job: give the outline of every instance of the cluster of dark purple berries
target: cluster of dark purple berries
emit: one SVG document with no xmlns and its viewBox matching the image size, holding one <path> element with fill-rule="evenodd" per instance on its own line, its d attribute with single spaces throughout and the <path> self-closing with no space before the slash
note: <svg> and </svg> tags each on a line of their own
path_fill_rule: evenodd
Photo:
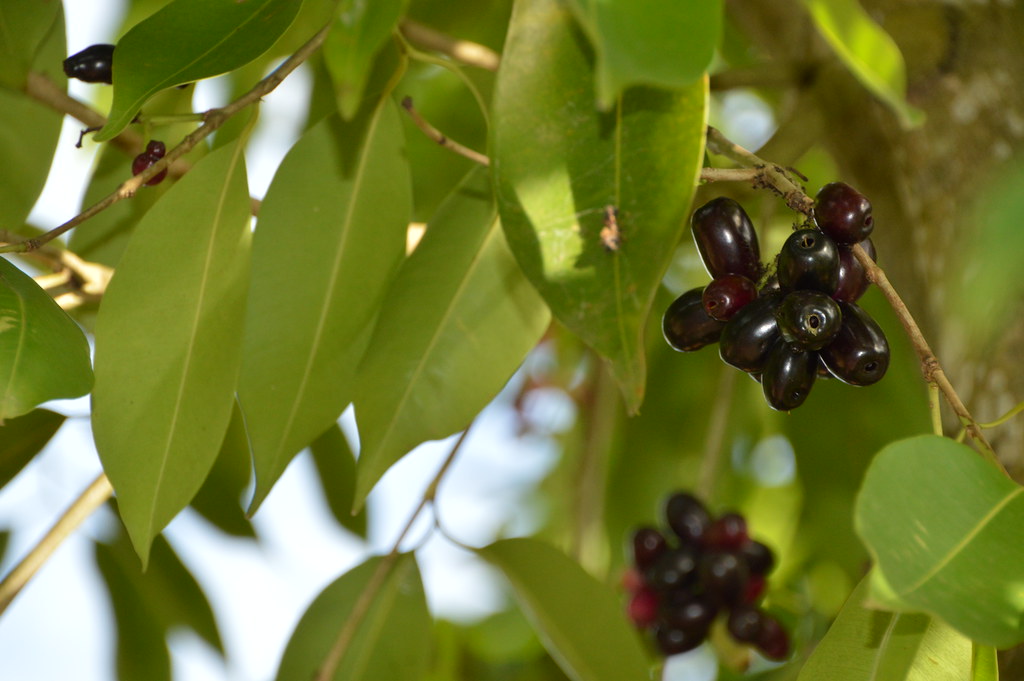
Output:
<svg viewBox="0 0 1024 681">
<path fill-rule="evenodd" d="M 166 146 L 162 141 L 152 140 L 147 145 L 145 151 L 134 158 L 132 165 L 132 174 L 137 175 L 143 172 L 165 156 L 166 152 Z M 167 170 L 165 169 L 145 182 L 145 186 L 151 186 L 156 185 L 163 181 L 167 174 Z"/>
<path fill-rule="evenodd" d="M 816 228 L 797 229 L 788 237 L 775 262 L 775 272 L 769 276 L 761 261 L 757 236 L 749 217 L 737 202 L 721 196 L 695 210 L 691 221 L 692 233 L 703 262 L 713 280 L 705 287 L 688 290 L 672 303 L 663 316 L 663 333 L 668 343 L 677 351 L 693 351 L 718 341 L 721 356 L 725 362 L 750 374 L 761 383 L 766 401 L 774 409 L 788 411 L 804 403 L 817 377 L 834 377 L 856 386 L 872 385 L 883 377 L 889 365 L 889 345 L 879 325 L 855 303 L 870 284 L 864 267 L 851 250 L 857 243 L 875 260 L 875 250 L 869 236 L 873 228 L 872 207 L 866 198 L 847 184 L 837 182 L 824 185 L 815 197 L 813 215 Z"/>
<path fill-rule="evenodd" d="M 705 506 L 691 494 L 680 492 L 668 497 L 664 511 L 672 536 L 652 527 L 643 527 L 632 533 L 633 568 L 628 571 L 624 581 L 629 592 L 628 615 L 639 628 L 652 630 L 658 649 L 667 656 L 693 650 L 705 640 L 716 617 L 721 613 L 726 619 L 727 630 L 736 641 L 754 646 L 769 659 L 780 660 L 789 655 L 789 638 L 779 621 L 756 606 L 765 589 L 767 575 L 774 565 L 774 557 L 769 547 L 748 537 L 745 519 L 737 513 L 728 513 L 712 518 Z"/>
</svg>

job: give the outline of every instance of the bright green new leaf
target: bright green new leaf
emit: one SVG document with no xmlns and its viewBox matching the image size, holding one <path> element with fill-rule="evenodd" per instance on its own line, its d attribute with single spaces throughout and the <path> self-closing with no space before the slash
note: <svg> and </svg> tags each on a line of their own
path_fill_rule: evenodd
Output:
<svg viewBox="0 0 1024 681">
<path fill-rule="evenodd" d="M 387 98 L 349 124 L 334 114 L 310 129 L 291 150 L 279 168 L 263 204 L 255 236 L 252 283 L 245 337 L 245 357 L 238 390 L 255 454 L 256 488 L 250 511 L 254 512 L 293 457 L 335 422 L 352 398 L 355 375 L 383 295 L 405 253 L 405 238 L 412 202 L 399 115 L 394 104 Z"/>
<path fill-rule="evenodd" d="M 0 428 L 0 488 L 4 487 L 46 444 L 58 430 L 65 420 L 63 415 L 44 409 L 36 409 L 19 417 L 7 420 Z"/>
<path fill-rule="evenodd" d="M 855 527 L 876 561 L 877 573 L 872 580 L 871 599 L 894 610 L 923 612 L 940 617 L 972 640 L 1001 648 L 1024 642 L 1021 618 L 1024 608 L 1024 544 L 1018 540 L 1024 522 L 1024 490 L 968 447 L 946 438 L 924 435 L 895 442 L 880 450 L 865 477 L 855 508 Z"/>
<path fill-rule="evenodd" d="M 28 413 L 39 404 L 51 399 L 79 397 L 89 392 L 93 382 L 88 343 L 82 331 L 30 277 L 5 258 L 0 258 L 0 422 Z"/>
<path fill-rule="evenodd" d="M 365 508 L 353 515 L 352 511 L 356 482 L 356 459 L 346 437 L 338 424 L 334 424 L 309 445 L 321 486 L 331 511 L 337 521 L 344 527 L 359 536 L 365 538 L 367 529 L 367 516 Z"/>
<path fill-rule="evenodd" d="M 64 40 L 63 5 L 59 2 L 41 2 L 37 0 L 4 0 L 0 5 L 0 61 L 4 66 L 0 71 L 0 86 L 17 90 L 24 86 L 26 75 L 38 58 L 44 44 L 55 35 L 63 46 Z"/>
<path fill-rule="evenodd" d="M 565 555 L 550 545 L 531 539 L 521 538 L 500 541 L 478 550 L 479 555 L 500 569 L 509 581 L 524 611 L 533 624 L 549 653 L 573 681 L 646 681 L 649 677 L 646 658 L 637 635 L 631 628 L 613 589 L 601 584 Z"/>
<path fill-rule="evenodd" d="M 292 22 L 302 3 L 293 0 L 250 0 L 243 2 L 228 0 L 176 0 L 132 28 L 116 45 L 113 63 L 113 100 L 108 122 L 94 137 L 96 142 L 112 139 L 129 124 L 149 97 L 159 90 L 225 73 L 248 63 L 270 48 Z"/>
<path fill-rule="evenodd" d="M 571 0 L 570 5 L 594 47 L 597 59 L 596 88 L 601 108 L 606 109 L 612 106 L 616 98 L 630 85 L 647 85 L 670 89 L 687 87 L 704 75 L 718 43 L 722 22 L 722 0 L 677 0 L 671 3 L 658 0 Z"/>
<path fill-rule="evenodd" d="M 406 0 L 343 0 L 336 20 L 323 45 L 324 61 L 333 80 L 338 109 L 345 120 L 351 120 L 359 108 L 375 55 L 392 33 L 405 8 Z"/>
<path fill-rule="evenodd" d="M 355 403 L 361 446 L 358 462 L 357 505 L 361 505 L 369 491 L 390 466 L 419 443 L 448 436 L 465 428 L 477 413 L 497 394 L 539 339 L 551 320 L 548 308 L 518 268 L 499 225 L 486 170 L 474 170 L 441 207 L 416 250 L 403 265 L 388 293 L 358 376 Z"/>
<path fill-rule="evenodd" d="M 401 554 L 389 566 L 379 557 L 372 558 L 339 578 L 325 589 L 310 606 L 300 620 L 286 648 L 276 677 L 276 681 L 308 681 L 314 677 L 337 639 L 342 628 L 353 614 L 355 604 L 375 580 L 379 570 L 387 570 L 386 576 L 376 589 L 369 606 L 363 614 L 345 648 L 333 679 L 337 681 L 393 681 L 423 678 L 429 666 L 431 622 L 417 564 L 412 554 Z"/>
<path fill-rule="evenodd" d="M 990 646 L 986 646 L 975 643 L 973 650 L 973 661 L 971 677 L 971 681 L 999 681 L 999 670 L 997 650 Z"/>
<path fill-rule="evenodd" d="M 904 60 L 899 48 L 889 35 L 868 15 L 858 0 L 804 0 L 816 26 L 837 55 L 864 86 L 894 110 L 905 127 L 917 126 L 923 122 L 924 114 L 906 102 L 906 76 Z"/>
<path fill-rule="evenodd" d="M 797 681 L 971 681 L 972 642 L 939 620 L 920 614 L 900 614 L 869 609 L 863 605 L 869 589 L 869 578 L 864 578 L 852 593 L 830 629 L 801 670 Z"/>
<path fill-rule="evenodd" d="M 241 140 L 211 153 L 167 192 L 139 223 L 103 299 L 96 323 L 96 386 L 93 397 L 93 433 L 103 466 L 117 494 L 120 513 L 137 550 L 145 564 L 151 541 L 176 514 L 192 500 L 216 460 L 230 420 L 240 360 L 249 271 L 250 203 Z"/>
<path fill-rule="evenodd" d="M 501 219 L 510 247 L 524 271 L 560 321 L 611 362 L 612 371 L 624 391 L 628 408 L 635 413 L 642 401 L 646 371 L 642 335 L 652 302 L 681 234 L 702 160 L 707 97 L 707 82 L 702 79 L 677 92 L 632 87 L 607 114 L 598 111 L 593 88 L 593 60 L 567 8 L 556 0 L 525 0 L 515 5 L 495 94 L 492 158 Z M 606 211 L 618 211 L 610 221 Z"/>
</svg>

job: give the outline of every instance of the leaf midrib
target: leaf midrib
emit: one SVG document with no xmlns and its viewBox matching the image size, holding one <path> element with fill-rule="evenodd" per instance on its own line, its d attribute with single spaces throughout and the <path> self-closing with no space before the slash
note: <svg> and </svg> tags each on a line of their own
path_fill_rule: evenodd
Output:
<svg viewBox="0 0 1024 681">
<path fill-rule="evenodd" d="M 14 385 L 20 363 L 20 359 L 25 343 L 26 329 L 28 322 L 24 295 L 13 286 L 8 283 L 8 288 L 14 295 L 18 302 L 20 317 L 20 322 L 18 326 L 19 331 L 17 345 L 4 393 L 4 397 L 2 407 L 0 411 L 0 424 L 2 424 L 11 405 L 11 392 Z"/>
</svg>

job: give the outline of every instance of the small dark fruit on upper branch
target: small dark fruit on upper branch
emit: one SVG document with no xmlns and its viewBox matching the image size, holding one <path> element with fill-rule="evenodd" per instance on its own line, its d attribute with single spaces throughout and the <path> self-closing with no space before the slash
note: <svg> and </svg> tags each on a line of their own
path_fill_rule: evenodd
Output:
<svg viewBox="0 0 1024 681">
<path fill-rule="evenodd" d="M 698 208 L 693 214 L 691 224 L 693 237 L 703 262 L 710 275 L 714 278 L 729 274 L 740 275 L 755 281 L 759 278 L 761 271 L 760 251 L 756 233 L 750 220 L 740 204 L 728 197 L 719 197 Z"/>
<path fill-rule="evenodd" d="M 166 145 L 161 141 L 153 140 L 148 143 L 145 151 L 134 158 L 132 165 L 132 174 L 137 175 L 143 172 L 158 161 L 163 158 L 166 153 Z M 151 186 L 156 185 L 163 181 L 168 173 L 166 169 L 146 181 L 145 186 Z"/>
<path fill-rule="evenodd" d="M 869 201 L 855 189 L 842 182 L 835 182 L 824 185 L 816 195 L 813 212 L 815 221 L 820 229 L 831 237 L 836 243 L 851 244 L 858 243 L 869 237 L 873 229 L 872 207 Z"/>
<path fill-rule="evenodd" d="M 67 77 L 74 78 L 91 83 L 112 83 L 112 57 L 115 46 L 108 44 L 95 44 L 63 60 L 63 70 Z"/>
</svg>

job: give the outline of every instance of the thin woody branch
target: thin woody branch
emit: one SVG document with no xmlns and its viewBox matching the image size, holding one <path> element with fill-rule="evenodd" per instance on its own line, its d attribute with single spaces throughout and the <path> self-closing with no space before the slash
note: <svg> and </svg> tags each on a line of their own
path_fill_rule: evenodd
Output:
<svg viewBox="0 0 1024 681">
<path fill-rule="evenodd" d="M 469 41 L 453 38 L 411 19 L 405 18 L 399 23 L 399 29 L 404 37 L 411 43 L 427 49 L 442 53 L 464 64 L 481 68 L 494 72 L 498 69 L 500 58 L 498 54 L 486 46 Z"/>
<path fill-rule="evenodd" d="M 414 123 L 431 139 L 438 144 L 483 166 L 489 166 L 490 162 L 487 156 L 456 142 L 445 135 L 423 118 L 415 108 L 411 97 L 406 96 L 402 101 L 402 106 L 406 109 Z"/>
</svg>

